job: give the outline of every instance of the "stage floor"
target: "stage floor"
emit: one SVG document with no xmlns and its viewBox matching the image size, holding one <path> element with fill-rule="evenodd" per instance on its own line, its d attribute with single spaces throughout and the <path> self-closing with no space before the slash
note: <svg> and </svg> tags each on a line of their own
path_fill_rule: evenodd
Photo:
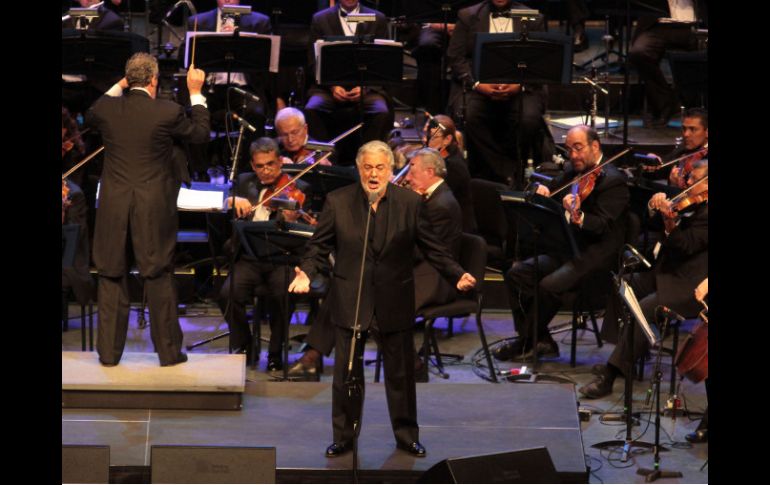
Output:
<svg viewBox="0 0 770 485">
<path fill-rule="evenodd" d="M 574 389 L 571 384 L 547 384 L 528 386 L 477 384 L 418 384 L 417 392 L 421 441 L 429 451 L 425 458 L 416 458 L 396 448 L 388 416 L 384 385 L 369 382 L 367 386 L 359 456 L 362 478 L 374 481 L 413 481 L 434 464 L 446 458 L 495 453 L 542 446 L 547 447 L 562 482 L 587 482 L 588 478 Z M 242 411 L 110 410 L 62 410 L 62 442 L 66 444 L 92 444 L 109 445 L 113 471 L 133 469 L 135 473 L 148 474 L 150 447 L 156 445 L 276 446 L 278 482 L 327 481 L 345 481 L 352 459 L 352 453 L 332 460 L 324 457 L 324 450 L 331 442 L 331 383 L 248 382 Z"/>
</svg>

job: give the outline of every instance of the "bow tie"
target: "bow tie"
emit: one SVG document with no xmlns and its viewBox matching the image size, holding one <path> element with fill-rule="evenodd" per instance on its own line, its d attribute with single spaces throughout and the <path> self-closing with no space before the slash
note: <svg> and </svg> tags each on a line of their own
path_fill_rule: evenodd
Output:
<svg viewBox="0 0 770 485">
<path fill-rule="evenodd" d="M 492 18 L 506 17 L 510 18 L 510 12 L 506 10 L 507 11 L 499 11 L 492 12 Z"/>
</svg>

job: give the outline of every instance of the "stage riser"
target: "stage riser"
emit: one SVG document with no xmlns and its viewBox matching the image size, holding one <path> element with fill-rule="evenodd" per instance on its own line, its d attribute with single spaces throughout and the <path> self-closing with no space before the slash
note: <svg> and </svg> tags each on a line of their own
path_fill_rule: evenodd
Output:
<svg viewBox="0 0 770 485">
<path fill-rule="evenodd" d="M 174 393 L 125 391 L 127 392 L 113 391 L 88 391 L 62 390 L 62 408 L 117 409 L 176 409 L 199 410 L 228 410 L 237 411 L 242 409 L 242 395 L 238 393 Z"/>
</svg>

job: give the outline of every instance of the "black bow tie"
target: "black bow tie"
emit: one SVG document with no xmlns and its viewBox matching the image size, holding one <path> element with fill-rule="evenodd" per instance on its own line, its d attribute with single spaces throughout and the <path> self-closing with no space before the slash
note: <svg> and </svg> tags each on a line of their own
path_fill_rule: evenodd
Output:
<svg viewBox="0 0 770 485">
<path fill-rule="evenodd" d="M 498 11 L 492 12 L 492 18 L 506 17 L 510 18 L 510 12 L 506 10 L 507 11 Z"/>
</svg>

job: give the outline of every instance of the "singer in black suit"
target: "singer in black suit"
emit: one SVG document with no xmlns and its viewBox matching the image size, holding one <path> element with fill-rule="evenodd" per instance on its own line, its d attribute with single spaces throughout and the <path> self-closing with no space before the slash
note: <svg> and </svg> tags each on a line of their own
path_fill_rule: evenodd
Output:
<svg viewBox="0 0 770 485">
<path fill-rule="evenodd" d="M 535 257 L 522 261 L 515 261 L 505 276 L 514 323 L 519 339 L 498 349 L 493 355 L 500 360 L 526 360 L 534 350 L 539 355 L 556 358 L 559 354 L 558 346 L 549 333 L 547 326 L 562 306 L 565 294 L 578 288 L 585 279 L 597 271 L 615 269 L 618 252 L 625 241 L 630 195 L 625 175 L 610 163 L 598 170 L 593 190 L 583 198 L 576 198 L 568 189 L 553 195 L 562 201 L 563 210 L 569 214 L 568 221 L 580 254 L 570 260 L 558 254 L 542 254 L 537 256 L 539 281 L 535 279 Z M 537 193 L 551 197 L 551 192 L 591 170 L 604 160 L 597 132 L 583 124 L 568 131 L 565 145 L 569 152 L 571 165 L 547 187 L 538 184 Z M 538 287 L 538 320 L 535 321 L 534 291 Z M 537 342 L 533 331 L 537 324 Z"/>
<path fill-rule="evenodd" d="M 450 112 L 455 119 L 463 115 L 471 176 L 501 182 L 509 185 L 523 187 L 524 163 L 517 159 L 517 139 L 520 143 L 520 155 L 525 160 L 532 157 L 536 164 L 550 159 L 553 143 L 543 117 L 546 107 L 546 93 L 541 86 L 513 84 L 481 84 L 474 77 L 472 72 L 477 33 L 500 33 L 521 32 L 520 20 L 498 15 L 514 8 L 529 8 L 525 5 L 507 0 L 486 0 L 481 3 L 459 10 L 455 29 L 450 41 L 447 54 L 451 68 L 453 81 L 449 100 Z M 543 21 L 535 23 L 529 22 L 528 31 L 544 30 Z"/>
<path fill-rule="evenodd" d="M 658 308 L 663 305 L 684 318 L 694 317 L 702 308 L 694 296 L 695 288 L 708 276 L 708 200 L 687 208 L 673 218 L 669 212 L 671 203 L 665 193 L 657 193 L 650 199 L 649 208 L 662 214 L 667 234 L 662 242 L 656 259 L 650 271 L 628 275 L 626 279 L 637 297 L 642 313 L 649 324 L 654 325 L 664 317 Z M 618 342 L 605 367 L 594 371 L 597 376 L 596 380 L 578 389 L 586 398 L 599 398 L 610 394 L 616 377 L 621 374 L 630 379 L 632 366 L 649 348 L 649 343 L 639 325 L 634 323 L 633 349 L 628 348 L 624 334 L 619 328 L 616 308 L 607 311 L 602 328 L 602 335 L 607 341 Z M 708 175 L 708 160 L 699 160 L 688 178 L 688 188 Z M 687 193 L 692 196 L 709 191 L 707 179 Z"/>
<path fill-rule="evenodd" d="M 162 366 L 173 365 L 187 360 L 187 356 L 181 352 L 182 332 L 178 322 L 176 297 L 172 279 L 173 261 L 178 225 L 176 199 L 180 188 L 172 154 L 173 140 L 202 142 L 209 136 L 209 116 L 204 97 L 200 94 L 205 74 L 199 69 L 190 69 L 186 76 L 192 104 L 191 120 L 186 116 L 183 107 L 170 101 L 155 99 L 158 83 L 158 64 L 155 58 L 145 53 L 137 53 L 127 61 L 125 78 L 107 93 L 119 97 L 103 96 L 88 111 L 85 123 L 101 133 L 105 149 L 104 163 L 94 237 L 93 259 L 99 275 L 98 299 L 99 303 L 99 328 L 97 346 L 100 362 L 105 365 L 118 365 L 123 352 L 129 317 L 129 299 L 127 281 L 129 266 L 127 254 L 132 250 L 148 296 L 152 340 Z M 120 88 L 128 87 L 130 91 L 123 97 Z"/>
<path fill-rule="evenodd" d="M 314 85 L 309 89 L 305 112 L 309 127 L 310 136 L 316 140 L 327 142 L 349 128 L 357 121 L 361 88 L 357 86 L 324 86 Z M 340 0 L 337 5 L 315 13 L 310 26 L 309 63 L 308 73 L 315 73 L 315 62 L 314 45 L 317 40 L 332 36 L 371 36 L 375 38 L 388 38 L 387 21 L 383 13 L 359 4 L 359 0 Z M 389 107 L 385 91 L 378 88 L 366 87 L 363 94 L 364 125 L 359 132 L 340 142 L 336 163 L 350 165 L 357 146 L 372 140 L 385 140 L 388 132 L 393 127 L 393 114 Z M 347 13 L 375 13 L 375 22 L 366 22 L 356 23 L 347 21 Z"/>
<path fill-rule="evenodd" d="M 310 282 L 317 272 L 329 266 L 328 256 L 334 251 L 335 261 L 332 280 L 327 298 L 331 320 L 335 326 L 335 361 L 332 414 L 334 441 L 326 453 L 330 458 L 350 450 L 354 437 L 353 422 L 359 411 L 348 396 L 348 387 L 345 381 L 353 327 L 357 321 L 365 337 L 369 331 L 379 340 L 383 353 L 387 401 L 397 446 L 417 456 L 425 456 L 425 449 L 419 442 L 419 433 L 416 415 L 416 397 L 414 369 L 415 354 L 412 328 L 415 316 L 413 251 L 418 246 L 426 258 L 448 280 L 457 281 L 457 288 L 464 291 L 475 286 L 475 280 L 454 261 L 445 246 L 434 234 L 423 215 L 420 196 L 409 190 L 390 184 L 393 168 L 393 153 L 384 142 L 372 141 L 360 147 L 356 160 L 362 184 L 350 185 L 332 192 L 328 196 L 316 230 L 308 245 L 300 267 L 295 268 L 296 275 L 289 287 L 290 292 L 304 293 L 308 291 Z M 363 351 L 359 347 L 353 367 L 363 399 Z M 366 249 L 358 317 L 355 313 L 364 245 Z M 366 237 L 367 220 L 370 226 Z"/>
</svg>

